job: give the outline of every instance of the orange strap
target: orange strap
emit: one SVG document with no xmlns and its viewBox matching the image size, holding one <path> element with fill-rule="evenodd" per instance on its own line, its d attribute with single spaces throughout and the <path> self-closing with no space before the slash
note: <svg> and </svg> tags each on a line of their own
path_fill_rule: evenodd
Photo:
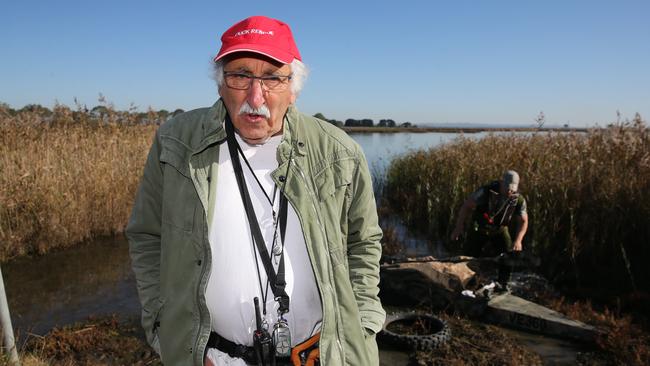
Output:
<svg viewBox="0 0 650 366">
<path fill-rule="evenodd" d="M 293 347 L 291 354 L 291 361 L 294 366 L 314 366 L 319 359 L 319 353 L 318 342 L 320 338 L 320 332 L 319 332 L 304 342 Z M 301 359 L 305 359 L 305 363 L 303 365 Z"/>
<path fill-rule="evenodd" d="M 309 354 L 306 361 L 305 366 L 315 366 L 317 361 L 319 361 L 319 350 L 318 348 L 314 348 Z"/>
</svg>

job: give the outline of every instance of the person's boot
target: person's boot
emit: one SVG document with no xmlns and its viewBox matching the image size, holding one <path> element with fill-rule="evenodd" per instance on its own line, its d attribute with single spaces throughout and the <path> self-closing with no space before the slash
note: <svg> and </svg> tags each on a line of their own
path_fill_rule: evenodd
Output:
<svg viewBox="0 0 650 366">
<path fill-rule="evenodd" d="M 501 254 L 498 266 L 498 275 L 496 285 L 494 289 L 495 293 L 500 293 L 509 292 L 508 282 L 509 282 L 512 269 L 511 263 L 509 263 L 511 252 Z"/>
</svg>

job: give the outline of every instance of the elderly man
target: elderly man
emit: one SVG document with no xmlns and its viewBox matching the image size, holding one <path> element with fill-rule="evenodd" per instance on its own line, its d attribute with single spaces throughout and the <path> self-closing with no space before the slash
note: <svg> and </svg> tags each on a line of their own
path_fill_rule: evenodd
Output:
<svg viewBox="0 0 650 366">
<path fill-rule="evenodd" d="M 160 127 L 151 148 L 127 230 L 132 261 L 142 308 L 142 322 L 149 342 L 167 365 L 323 364 L 328 365 L 378 365 L 378 355 L 374 334 L 380 330 L 386 316 L 378 298 L 379 267 L 381 230 L 378 226 L 370 174 L 361 148 L 337 127 L 299 112 L 294 105 L 307 73 L 288 25 L 275 19 L 255 15 L 236 24 L 223 33 L 221 49 L 215 58 L 215 74 L 221 98 L 211 107 L 182 113 Z"/>
<path fill-rule="evenodd" d="M 511 251 L 518 252 L 522 251 L 522 241 L 527 230 L 528 224 L 527 205 L 523 195 L 518 193 L 519 177 L 518 173 L 512 170 L 508 170 L 503 175 L 502 179 L 481 187 L 474 192 L 470 196 L 464 203 L 460 210 L 455 228 L 451 236 L 451 240 L 457 240 L 464 231 L 464 226 L 470 213 L 473 211 L 472 222 L 464 248 L 464 254 L 474 257 L 494 256 Z M 499 272 L 499 283 L 504 289 L 510 275 L 510 267 L 502 265 Z M 509 231 L 509 225 L 513 216 L 516 221 L 515 239 L 513 244 Z"/>
</svg>

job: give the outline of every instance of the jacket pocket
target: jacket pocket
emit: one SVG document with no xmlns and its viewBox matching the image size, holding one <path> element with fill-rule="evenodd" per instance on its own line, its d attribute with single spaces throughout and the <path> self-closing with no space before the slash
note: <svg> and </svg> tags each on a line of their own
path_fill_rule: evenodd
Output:
<svg viewBox="0 0 650 366">
<path fill-rule="evenodd" d="M 165 300 L 160 298 L 159 298 L 157 302 L 157 307 L 154 311 L 154 320 L 152 330 L 153 334 L 157 333 L 157 331 L 160 325 L 160 321 L 162 310 L 163 312 Z"/>
<path fill-rule="evenodd" d="M 332 266 L 335 268 L 341 265 L 346 264 L 347 264 L 345 248 L 342 246 L 334 246 L 330 245 L 329 253 L 332 262 Z"/>
<path fill-rule="evenodd" d="M 314 180 L 319 201 L 327 237 L 330 259 L 334 268 L 347 264 L 347 251 L 345 243 L 345 234 L 344 226 L 347 226 L 346 201 L 346 195 L 352 180 L 352 173 L 356 162 L 351 158 L 344 158 L 332 162 L 326 166 L 316 175 Z"/>
<path fill-rule="evenodd" d="M 351 158 L 344 158 L 332 162 L 317 173 L 314 180 L 319 200 L 322 202 L 333 196 L 337 191 L 339 189 L 351 183 L 353 170 L 356 162 Z"/>
<path fill-rule="evenodd" d="M 162 214 L 161 221 L 165 224 L 170 225 L 185 231 L 192 231 L 193 226 L 194 214 L 198 199 L 195 188 L 191 179 L 189 169 L 189 164 L 186 158 L 190 151 L 178 142 L 166 140 L 167 144 L 163 147 L 160 158 L 161 163 L 163 163 L 163 191 Z"/>
<path fill-rule="evenodd" d="M 160 355 L 160 341 L 159 337 L 158 332 L 160 326 L 160 322 L 161 314 L 163 310 L 164 306 L 164 299 L 159 298 L 154 302 L 153 309 L 142 309 L 146 313 L 145 317 L 151 317 L 150 329 L 146 330 L 148 342 L 155 351 Z"/>
</svg>

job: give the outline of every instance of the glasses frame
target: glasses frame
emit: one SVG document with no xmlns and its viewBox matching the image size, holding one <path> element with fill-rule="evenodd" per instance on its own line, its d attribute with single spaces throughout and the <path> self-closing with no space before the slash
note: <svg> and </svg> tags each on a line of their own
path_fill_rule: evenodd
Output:
<svg viewBox="0 0 650 366">
<path fill-rule="evenodd" d="M 278 75 L 256 76 L 243 72 L 232 72 L 224 71 L 223 74 L 225 83 L 229 88 L 239 90 L 249 90 L 254 80 L 259 80 L 261 87 L 266 91 L 281 91 L 286 90 L 286 87 L 293 78 L 293 74 L 285 75 Z M 240 87 L 234 86 L 229 83 L 229 76 L 237 76 L 247 78 L 248 82 L 245 87 Z M 279 84 L 271 88 L 264 82 L 279 78 Z"/>
</svg>

